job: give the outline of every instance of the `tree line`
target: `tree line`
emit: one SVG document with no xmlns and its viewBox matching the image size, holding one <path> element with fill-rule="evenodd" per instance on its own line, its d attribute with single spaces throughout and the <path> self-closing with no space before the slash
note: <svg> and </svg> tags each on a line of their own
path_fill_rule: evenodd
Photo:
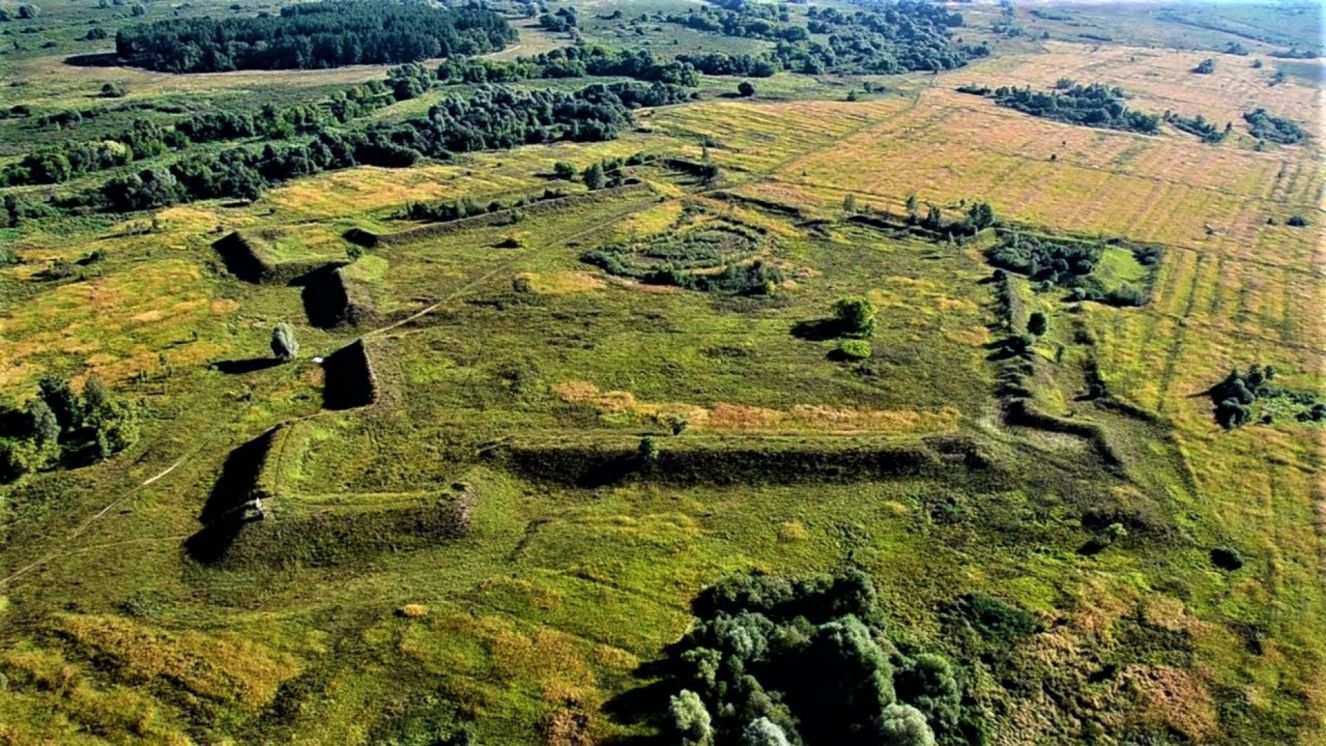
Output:
<svg viewBox="0 0 1326 746">
<path fill-rule="evenodd" d="M 437 79 L 444 83 L 506 83 L 524 80 L 584 77 L 628 77 L 638 80 L 693 87 L 699 84 L 698 73 L 694 66 L 683 60 L 667 61 L 658 59 L 648 50 L 615 50 L 596 45 L 579 44 L 511 61 L 500 61 L 470 58 L 447 59 L 437 68 Z"/>
<path fill-rule="evenodd" d="M 1056 90 L 1045 92 L 1032 90 L 1029 86 L 1022 88 L 1002 86 L 992 90 L 988 87 L 968 85 L 958 87 L 959 92 L 992 97 L 996 104 L 1039 117 L 1080 125 L 1150 134 L 1159 132 L 1160 116 L 1129 109 L 1124 102 L 1125 93 L 1118 87 L 1110 87 L 1100 84 L 1081 85 L 1065 77 L 1056 83 Z"/>
<path fill-rule="evenodd" d="M 560 141 L 596 141 L 612 139 L 632 121 L 631 109 L 688 101 L 692 94 L 683 88 L 656 83 L 625 82 L 608 85 L 593 85 L 572 93 L 554 90 L 523 91 L 489 85 L 468 93 L 448 96 L 431 108 L 426 116 L 359 129 L 319 127 L 307 141 L 237 147 L 225 151 L 188 156 L 168 165 L 112 178 L 98 189 L 58 200 L 58 206 L 68 209 L 99 209 L 120 212 L 150 209 L 185 201 L 218 198 L 255 199 L 269 185 L 302 176 L 359 165 L 407 167 L 426 157 L 445 160 L 455 153 L 512 148 L 519 145 Z"/>
<path fill-rule="evenodd" d="M 325 68 L 356 64 L 395 64 L 445 56 L 476 54 L 500 49 L 516 40 L 516 32 L 498 14 L 477 8 L 443 9 L 421 3 L 374 3 L 351 0 L 347 2 L 302 3 L 283 7 L 278 15 L 234 18 L 174 18 L 126 27 L 116 34 L 116 57 L 120 63 L 175 73 L 215 72 L 245 69 L 298 69 Z"/>
</svg>

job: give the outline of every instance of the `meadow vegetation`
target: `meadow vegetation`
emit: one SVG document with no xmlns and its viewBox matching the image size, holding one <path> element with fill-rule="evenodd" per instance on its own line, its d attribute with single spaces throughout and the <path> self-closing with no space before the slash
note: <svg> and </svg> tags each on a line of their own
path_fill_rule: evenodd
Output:
<svg viewBox="0 0 1326 746">
<path fill-rule="evenodd" d="M 1106 743 L 1319 744 L 1326 736 L 1322 456 L 1326 435 L 1320 81 L 1277 73 L 1279 61 L 1317 49 L 1300 30 L 1322 10 L 1304 5 L 1125 6 L 895 3 L 492 2 L 481 8 L 199 1 L 176 7 L 45 0 L 2 9 L 0 171 L 0 742 L 29 743 L 858 744 Z"/>
</svg>

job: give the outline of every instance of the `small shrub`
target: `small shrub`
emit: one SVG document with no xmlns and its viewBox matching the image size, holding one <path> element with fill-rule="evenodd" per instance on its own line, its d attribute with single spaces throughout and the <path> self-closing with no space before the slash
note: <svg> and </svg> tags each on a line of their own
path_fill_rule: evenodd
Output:
<svg viewBox="0 0 1326 746">
<path fill-rule="evenodd" d="M 869 359 L 873 354 L 873 350 L 871 345 L 868 341 L 852 339 L 854 340 L 845 340 L 840 343 L 836 349 L 837 357 L 846 360 L 862 360 Z"/>
<path fill-rule="evenodd" d="M 563 161 L 559 161 L 554 164 L 554 176 L 559 179 L 564 180 L 571 181 L 575 179 L 577 174 L 577 169 L 573 164 Z"/>
<path fill-rule="evenodd" d="M 742 81 L 738 86 L 738 92 L 741 97 L 748 98 L 754 96 L 756 92 L 755 86 L 748 81 Z"/>
<path fill-rule="evenodd" d="M 839 299 L 834 306 L 834 317 L 841 326 L 845 334 L 853 336 L 867 337 L 873 334 L 876 326 L 876 309 L 873 303 L 867 298 L 860 296 L 852 296 Z"/>
<path fill-rule="evenodd" d="M 1306 227 L 1309 223 L 1308 219 L 1304 216 L 1300 214 L 1295 214 L 1286 221 L 1286 224 L 1293 227 Z"/>
</svg>

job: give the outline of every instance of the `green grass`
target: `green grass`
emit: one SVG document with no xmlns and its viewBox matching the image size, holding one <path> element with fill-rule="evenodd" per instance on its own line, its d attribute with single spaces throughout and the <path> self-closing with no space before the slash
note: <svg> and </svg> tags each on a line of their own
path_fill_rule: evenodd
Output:
<svg viewBox="0 0 1326 746">
<path fill-rule="evenodd" d="M 859 565 L 876 579 L 892 640 L 965 660 L 968 690 L 997 742 L 1085 743 L 1096 726 L 1123 743 L 1316 743 L 1324 608 L 1314 497 L 1320 433 L 1280 416 L 1274 425 L 1219 431 L 1200 392 L 1233 364 L 1273 362 L 1293 389 L 1321 390 L 1322 374 L 1310 365 L 1316 279 L 1268 253 L 1249 263 L 1193 240 L 1165 254 L 1154 275 L 1123 247 L 1107 247 L 1094 274 L 1106 286 L 1152 287 L 1143 309 L 1072 303 L 1012 275 L 1009 316 L 998 319 L 982 244 L 935 243 L 843 221 L 841 189 L 823 198 L 770 178 L 851 146 L 861 157 L 838 170 L 878 168 L 859 138 L 911 139 L 951 113 L 910 103 L 929 96 L 930 75 L 880 79 L 892 92 L 837 106 L 862 80 L 781 75 L 757 81 L 755 101 L 712 100 L 646 113 L 619 141 L 534 146 L 399 171 L 363 167 L 291 182 L 247 206 L 201 203 L 159 211 L 156 231 L 138 232 L 151 216 L 50 218 L 0 233 L 26 261 L 0 270 L 1 395 L 25 400 L 43 373 L 102 377 L 145 408 L 144 439 L 127 453 L 94 467 L 44 474 L 0 491 L 4 543 L 0 561 L 0 736 L 21 742 L 178 741 L 421 742 L 468 728 L 475 744 L 537 743 L 557 716 L 585 714 L 593 738 L 648 736 L 654 728 L 623 706 L 652 681 L 638 671 L 686 631 L 693 594 L 728 572 L 754 570 L 803 575 Z M 726 201 L 690 177 L 660 168 L 640 169 L 649 189 L 599 195 L 504 226 L 483 226 L 367 249 L 343 274 L 375 307 L 363 328 L 316 329 L 305 323 L 300 287 L 241 283 L 225 272 L 210 244 L 231 229 L 267 236 L 274 259 L 349 258 L 340 234 L 353 225 L 384 234 L 413 226 L 390 217 L 411 201 L 511 198 L 542 192 L 555 161 L 585 165 L 642 151 L 698 159 L 706 136 L 726 189 L 799 208 L 799 216 Z M 58 46 L 0 56 L 0 74 L 22 77 L 13 100 L 46 107 L 87 106 L 100 80 L 124 76 L 134 97 L 212 107 L 309 100 L 381 70 L 186 78 L 57 65 L 55 55 L 76 52 L 75 27 L 101 10 L 54 0 L 43 18 Z M 789 280 L 769 297 L 703 293 L 623 282 L 580 260 L 585 251 L 665 231 L 688 204 L 771 236 L 763 255 Z M 274 527 L 295 525 L 276 556 L 317 560 L 219 568 L 192 562 L 182 550 L 231 450 L 284 422 L 277 453 L 261 474 Z M 754 453 L 784 470 L 733 484 L 740 463 L 682 480 L 633 468 L 600 483 L 536 479 L 504 455 L 521 448 L 572 458 L 633 451 L 645 433 L 671 458 Z M 955 437 L 974 445 L 985 467 L 948 462 L 888 478 L 797 473 L 792 455 L 815 453 L 831 468 L 843 451 L 918 447 L 942 454 Z M 988 660 L 973 659 L 949 612 L 962 594 L 982 593 L 1031 614 L 1045 628 Z M 333 412 L 321 409 L 322 371 L 313 361 L 367 333 L 382 396 L 373 408 Z M 1021 332 L 1036 311 L 1050 320 L 1027 359 L 1024 383 L 1036 408 L 1060 423 L 1053 429 L 1005 426 L 996 390 L 1008 365 L 994 341 Z M 601 3 L 581 12 L 587 40 L 673 51 L 758 51 L 760 44 L 673 28 L 621 36 Z M 461 482 L 475 495 L 468 533 L 456 539 L 383 528 L 388 512 L 423 508 Z M 879 311 L 865 359 L 839 360 L 837 337 L 816 332 L 840 296 L 868 296 Z M 1071 11 L 1092 30 L 1160 44 L 1172 34 L 1125 8 L 1114 17 L 1085 7 Z M 272 326 L 292 322 L 303 351 L 296 363 L 228 374 L 210 363 L 267 357 Z M 120 118 L 60 133 L 0 122 L 0 153 L 104 131 Z M 55 259 L 76 260 L 96 248 L 105 255 L 86 281 L 47 281 L 37 273 Z M 938 144 L 924 183 L 976 200 L 955 177 Z M 1075 195 L 1033 228 L 1056 231 L 1096 203 Z M 1129 522 L 1128 535 L 1090 554 L 1091 520 Z M 1213 568 L 1209 551 L 1234 546 L 1249 562 L 1234 574 Z M 1315 179 L 1314 154 L 1285 150 L 1293 179 Z M 1208 145 L 1166 140 L 1180 165 L 1208 156 Z M 520 54 L 567 42 L 525 29 Z M 385 119 L 417 114 L 434 100 L 428 96 L 380 112 Z M 706 78 L 701 88 L 711 100 L 735 89 L 737 79 Z M 687 6 L 653 1 L 623 5 L 626 17 Z M 1184 27 L 1182 37 L 1201 47 L 1229 35 Z M 900 205 L 903 194 L 861 195 L 861 203 Z M 1103 463 L 1089 429 L 1121 462 Z M 229 12 L 215 2 L 186 12 Z M 973 25 L 998 9 L 972 9 Z"/>
</svg>

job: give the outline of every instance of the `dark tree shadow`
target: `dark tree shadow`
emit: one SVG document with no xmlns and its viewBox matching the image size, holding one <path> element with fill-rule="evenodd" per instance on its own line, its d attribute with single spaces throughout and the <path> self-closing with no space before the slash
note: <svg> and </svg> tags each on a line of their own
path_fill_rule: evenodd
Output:
<svg viewBox="0 0 1326 746">
<path fill-rule="evenodd" d="M 65 64 L 78 67 L 105 67 L 118 66 L 118 59 L 116 53 L 90 53 L 86 54 L 73 55 L 65 58 L 61 61 Z"/>
<path fill-rule="evenodd" d="M 252 359 L 218 361 L 211 364 L 210 368 L 226 374 L 238 375 L 260 371 L 281 365 L 283 361 L 277 358 L 250 358 Z"/>
<path fill-rule="evenodd" d="M 797 322 L 791 329 L 791 334 L 797 338 L 809 341 L 826 341 L 841 336 L 843 329 L 841 324 L 837 319 L 829 318 Z"/>
</svg>

